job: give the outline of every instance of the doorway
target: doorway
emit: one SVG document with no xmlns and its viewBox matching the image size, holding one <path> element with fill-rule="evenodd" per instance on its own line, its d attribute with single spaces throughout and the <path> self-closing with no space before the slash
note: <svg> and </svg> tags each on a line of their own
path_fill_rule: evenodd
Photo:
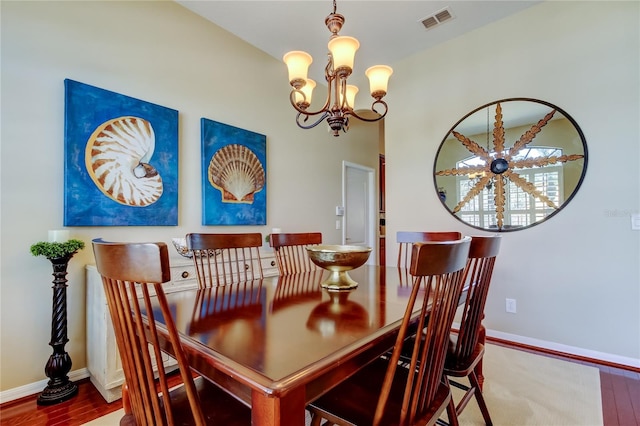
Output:
<svg viewBox="0 0 640 426">
<path fill-rule="evenodd" d="M 367 263 L 373 265 L 377 264 L 377 246 L 375 237 L 377 224 L 376 220 L 375 191 L 376 187 L 374 183 L 375 175 L 375 169 L 350 162 L 343 161 L 343 185 L 342 194 L 345 211 L 343 223 L 342 244 L 371 247 L 372 251 Z"/>
</svg>

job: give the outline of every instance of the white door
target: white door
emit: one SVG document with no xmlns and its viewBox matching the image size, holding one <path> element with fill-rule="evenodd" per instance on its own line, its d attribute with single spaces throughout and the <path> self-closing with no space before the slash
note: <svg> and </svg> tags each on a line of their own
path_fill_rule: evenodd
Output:
<svg viewBox="0 0 640 426">
<path fill-rule="evenodd" d="M 377 254 L 377 246 L 375 242 L 375 187 L 374 183 L 375 169 L 348 162 L 343 162 L 343 201 L 345 212 L 343 230 L 343 244 L 364 246 L 373 248 L 367 264 L 376 264 Z"/>
</svg>

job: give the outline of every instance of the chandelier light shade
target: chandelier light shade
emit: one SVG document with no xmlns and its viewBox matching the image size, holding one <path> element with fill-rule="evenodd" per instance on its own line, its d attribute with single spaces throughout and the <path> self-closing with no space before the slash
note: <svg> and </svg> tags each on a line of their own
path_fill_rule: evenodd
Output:
<svg viewBox="0 0 640 426">
<path fill-rule="evenodd" d="M 350 75 L 353 68 L 355 58 L 355 54 L 360 45 L 357 39 L 352 37 L 340 36 L 330 40 L 328 44 L 328 48 L 333 59 L 333 66 L 336 71 L 346 73 Z"/>
<path fill-rule="evenodd" d="M 388 81 L 393 71 L 391 67 L 384 65 L 378 65 L 370 67 L 366 70 L 365 74 L 368 78 L 370 83 L 370 92 L 373 97 L 377 99 L 385 96 L 387 92 Z"/>
<path fill-rule="evenodd" d="M 295 102 L 299 107 L 304 109 L 308 108 L 312 100 L 312 95 L 313 91 L 316 86 L 316 82 L 311 79 L 306 79 L 306 83 L 300 90 L 302 94 L 295 92 Z"/>
<path fill-rule="evenodd" d="M 346 93 L 347 105 L 353 108 L 355 104 L 355 97 L 359 90 L 357 86 L 353 85 L 347 85 L 346 88 Z"/>
<path fill-rule="evenodd" d="M 322 108 L 317 111 L 309 111 L 315 82 L 307 77 L 309 67 L 314 59 L 307 53 L 302 51 L 292 51 L 285 54 L 283 59 L 288 68 L 289 80 L 292 90 L 290 94 L 290 102 L 297 112 L 296 121 L 297 125 L 304 129 L 311 129 L 326 120 L 334 136 L 339 136 L 340 130 L 347 132 L 349 125 L 349 118 L 352 116 L 360 120 L 370 122 L 378 121 L 386 116 L 388 108 L 386 102 L 381 99 L 387 94 L 388 81 L 393 71 L 391 67 L 384 65 L 377 65 L 369 68 L 365 73 L 370 83 L 370 92 L 374 100 L 370 108 L 377 115 L 372 118 L 359 116 L 354 110 L 355 102 L 355 97 L 359 90 L 356 86 L 347 84 L 347 80 L 353 70 L 356 52 L 360 45 L 357 39 L 337 34 L 344 23 L 344 17 L 336 12 L 336 1 L 333 0 L 333 11 L 325 20 L 325 24 L 332 34 L 328 43 L 328 62 L 325 68 L 325 78 L 327 82 L 328 90 L 326 100 Z M 376 111 L 376 106 L 381 106 L 382 112 Z M 306 124 L 312 116 L 312 123 Z"/>
<path fill-rule="evenodd" d="M 290 84 L 297 89 L 299 89 L 305 85 L 307 79 L 308 69 L 312 61 L 312 57 L 308 53 L 301 51 L 291 51 L 284 55 L 283 59 L 287 66 L 288 67 Z"/>
</svg>

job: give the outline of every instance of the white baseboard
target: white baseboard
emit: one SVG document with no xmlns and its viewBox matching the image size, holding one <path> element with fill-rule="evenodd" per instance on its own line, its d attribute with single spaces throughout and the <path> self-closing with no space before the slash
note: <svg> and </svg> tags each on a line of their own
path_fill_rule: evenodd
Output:
<svg viewBox="0 0 640 426">
<path fill-rule="evenodd" d="M 637 359 L 596 351 L 581 348 L 537 339 L 523 336 L 486 329 L 486 336 L 508 341 L 546 349 L 578 356 L 632 367 L 636 368 L 640 368 L 640 359 Z"/>
<path fill-rule="evenodd" d="M 40 381 L 10 389 L 0 392 L 0 404 L 36 394 L 40 393 L 47 385 L 49 379 L 45 379 Z M 72 381 L 83 379 L 91 375 L 86 367 L 81 369 L 72 371 L 68 375 L 69 379 Z"/>
</svg>

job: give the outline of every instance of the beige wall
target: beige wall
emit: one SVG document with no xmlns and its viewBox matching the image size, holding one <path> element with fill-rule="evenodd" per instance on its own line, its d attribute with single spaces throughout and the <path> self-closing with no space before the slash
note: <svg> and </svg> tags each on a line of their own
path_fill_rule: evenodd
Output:
<svg viewBox="0 0 640 426">
<path fill-rule="evenodd" d="M 175 227 L 71 227 L 71 236 L 85 241 L 88 246 L 70 261 L 68 297 L 68 350 L 75 370 L 85 367 L 85 317 L 84 264 L 94 262 L 89 240 L 96 237 L 129 241 L 161 240 L 170 243 L 171 238 L 195 231 L 222 232 L 258 231 L 266 234 L 274 226 L 286 231 L 320 230 L 326 243 L 341 243 L 341 231 L 335 229 L 335 206 L 342 204 L 342 160 L 378 168 L 378 125 L 357 125 L 347 134 L 334 139 L 323 124 L 312 130 L 298 130 L 288 98 L 289 92 L 285 65 L 173 2 L 1 2 L 2 59 L 1 258 L 0 392 L 46 379 L 43 368 L 51 352 L 50 339 L 52 269 L 47 259 L 30 256 L 29 245 L 47 238 L 47 230 L 63 228 L 64 102 L 63 80 L 67 78 L 179 110 L 179 225 Z M 200 119 L 203 117 L 267 135 L 267 225 L 263 227 L 201 227 Z"/>
<path fill-rule="evenodd" d="M 491 334 L 574 350 L 640 365 L 640 231 L 631 231 L 630 213 L 640 213 L 640 138 L 638 122 L 640 101 L 640 41 L 639 30 L 640 2 L 564 2 L 548 1 L 394 65 L 394 81 L 387 99 L 391 109 L 386 122 L 387 229 L 388 263 L 397 255 L 394 237 L 398 230 L 456 230 L 472 235 L 482 233 L 460 223 L 444 210 L 433 187 L 432 170 L 437 148 L 453 124 L 473 109 L 498 99 L 525 97 L 545 100 L 567 111 L 583 129 L 589 152 L 588 170 L 582 186 L 568 206 L 547 222 L 525 230 L 503 234 L 503 243 L 486 309 L 486 325 Z M 517 299 L 517 315 L 505 313 L 505 298 Z"/>
</svg>

